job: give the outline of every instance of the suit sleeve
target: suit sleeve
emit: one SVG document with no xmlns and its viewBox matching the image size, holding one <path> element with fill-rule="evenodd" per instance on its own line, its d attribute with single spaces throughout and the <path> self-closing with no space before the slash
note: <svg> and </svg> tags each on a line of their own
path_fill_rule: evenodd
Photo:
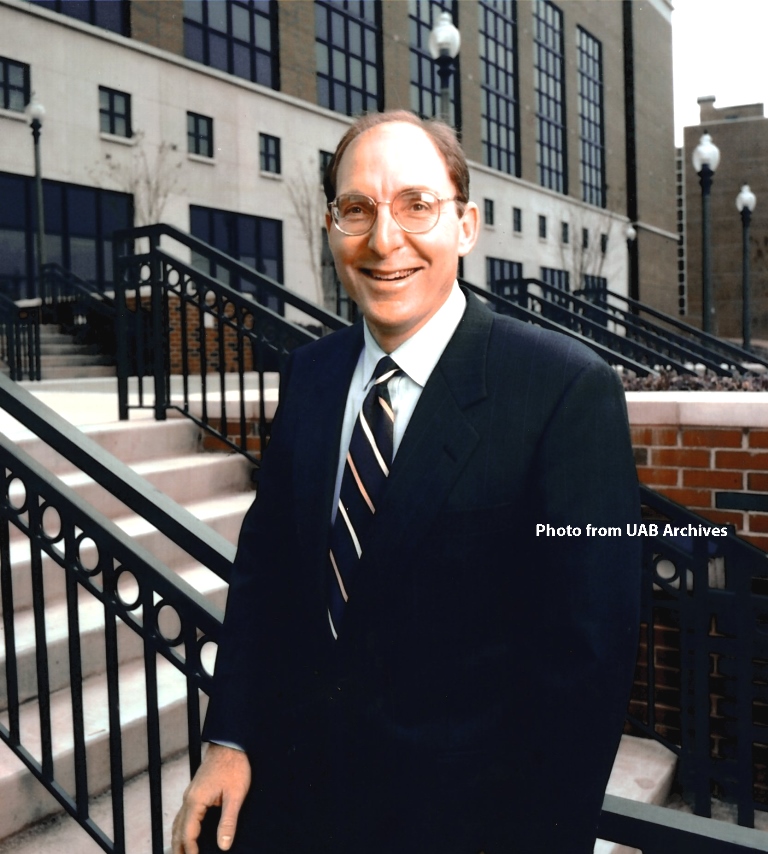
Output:
<svg viewBox="0 0 768 854">
<path fill-rule="evenodd" d="M 536 689 L 530 711 L 535 729 L 542 734 L 532 768 L 538 769 L 527 793 L 538 812 L 544 803 L 552 806 L 551 841 L 540 850 L 591 851 L 605 788 L 623 727 L 636 656 L 640 593 L 640 541 L 628 535 L 627 524 L 639 520 L 639 497 L 623 390 L 615 372 L 602 361 L 590 360 L 567 385 L 541 436 L 532 479 L 534 513 L 531 562 L 543 576 L 535 589 L 544 593 L 537 604 L 538 633 L 534 642 L 540 644 L 539 671 L 531 676 Z M 550 526 L 536 536 L 536 525 Z"/>
</svg>

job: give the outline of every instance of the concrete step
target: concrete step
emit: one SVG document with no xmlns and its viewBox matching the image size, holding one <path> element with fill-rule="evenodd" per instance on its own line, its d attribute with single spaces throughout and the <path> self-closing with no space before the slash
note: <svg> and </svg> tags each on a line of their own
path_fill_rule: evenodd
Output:
<svg viewBox="0 0 768 854">
<path fill-rule="evenodd" d="M 114 365 L 86 365 L 76 366 L 66 365 L 64 366 L 50 366 L 45 368 L 41 368 L 41 373 L 44 380 L 69 379 L 73 379 L 101 377 L 112 377 L 116 376 L 116 369 Z"/>
<path fill-rule="evenodd" d="M 60 811 L 58 805 L 9 750 L 0 753 L 0 803 L 4 804 L 0 816 L 0 840 L 43 818 Z M 146 771 L 147 757 L 145 678 L 143 660 L 138 660 L 121 666 L 119 675 L 120 719 L 124 776 L 128 778 Z M 106 682 L 100 675 L 83 681 L 83 692 L 89 793 L 96 794 L 106 791 L 110 784 L 109 767 L 109 724 Z M 170 663 L 158 657 L 157 666 L 162 756 L 176 756 L 187 745 L 186 704 L 186 680 Z M 54 770 L 57 779 L 66 791 L 74 795 L 74 770 L 71 698 L 69 688 L 51 695 L 51 714 L 53 737 Z M 39 710 L 35 702 L 22 705 L 20 726 L 22 742 L 40 762 Z M 201 705 L 205 706 L 205 698 L 201 696 Z"/>
<path fill-rule="evenodd" d="M 78 614 L 82 676 L 86 678 L 103 673 L 107 667 L 104 643 L 104 611 L 102 603 L 86 589 L 79 587 Z M 70 682 L 67 605 L 64 600 L 46 604 L 45 617 L 50 691 L 64 689 Z M 14 613 L 15 645 L 19 700 L 24 703 L 37 697 L 36 637 L 33 611 L 28 608 Z M 212 572 L 197 564 L 179 570 L 178 576 L 203 594 L 209 602 L 223 611 L 226 605 L 228 585 Z M 143 653 L 141 638 L 124 621 L 117 621 L 118 659 L 122 663 L 140 657 Z M 123 575 L 120 585 L 121 599 L 130 605 L 136 599 L 138 588 L 132 578 Z M 7 682 L 3 679 L 0 683 L 0 712 L 7 710 Z M 6 671 L 5 635 L 0 632 L 0 670 Z"/>
<path fill-rule="evenodd" d="M 71 367 L 107 365 L 114 365 L 114 360 L 111 356 L 98 353 L 91 353 L 80 350 L 79 351 L 67 353 L 41 354 L 41 370 L 47 372 L 50 368 L 65 367 Z"/>
<path fill-rule="evenodd" d="M 103 850 L 70 816 L 62 814 L 48 819 L 9 839 L 0 842 L 0 854 L 90 854 L 103 854 Z M 149 812 L 149 783 L 147 774 L 142 774 L 130 781 L 125 787 L 124 798 L 126 820 L 126 850 L 132 854 L 143 854 L 150 851 L 152 846 Z M 170 852 L 172 822 L 190 778 L 188 756 L 183 754 L 178 757 L 165 761 L 162 765 L 163 838 L 166 852 Z M 112 796 L 108 793 L 93 799 L 89 805 L 89 815 L 102 828 L 112 828 Z M 0 750 L 7 749 L 0 743 Z"/>
<path fill-rule="evenodd" d="M 253 501 L 253 493 L 244 492 L 188 505 L 186 509 L 207 525 L 232 543 L 236 542 L 245 513 Z M 162 534 L 143 518 L 133 515 L 114 520 L 119 527 L 139 545 L 172 570 L 179 570 L 189 565 L 189 557 L 185 551 Z M 14 538 L 10 548 L 14 607 L 16 613 L 32 607 L 31 551 L 26 537 L 22 539 Z M 43 577 L 46 603 L 52 603 L 63 600 L 65 596 L 65 572 L 48 554 L 42 557 Z M 81 563 L 85 568 L 95 568 L 99 562 L 95 543 L 85 539 L 80 545 L 78 556 Z M 53 518 L 46 532 L 51 538 L 56 539 L 55 518 Z"/>
<path fill-rule="evenodd" d="M 623 734 L 607 787 L 607 793 L 639 802 L 658 805 L 664 805 L 668 800 L 678 759 L 674 753 L 656 741 Z M 636 849 L 604 840 L 597 840 L 593 854 L 643 854 Z"/>
</svg>

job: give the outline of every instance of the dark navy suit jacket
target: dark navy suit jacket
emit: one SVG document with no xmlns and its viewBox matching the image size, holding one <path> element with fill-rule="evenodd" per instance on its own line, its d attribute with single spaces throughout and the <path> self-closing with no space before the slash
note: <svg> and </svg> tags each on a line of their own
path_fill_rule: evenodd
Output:
<svg viewBox="0 0 768 854">
<path fill-rule="evenodd" d="M 470 295 L 466 313 L 424 389 L 403 439 L 350 595 L 337 642 L 328 625 L 326 583 L 328 538 L 342 418 L 350 380 L 362 346 L 362 329 L 354 326 L 295 351 L 282 381 L 280 402 L 261 473 L 257 499 L 243 522 L 204 737 L 243 744 L 251 757 L 254 779 L 233 850 L 248 852 L 375 854 L 591 853 L 605 786 L 620 737 L 635 659 L 639 600 L 639 544 L 625 529 L 638 518 L 639 502 L 623 392 L 615 372 L 583 346 L 565 337 L 494 314 Z M 536 536 L 536 524 L 582 529 L 580 536 Z M 587 536 L 586 524 L 620 527 L 622 536 Z"/>
</svg>

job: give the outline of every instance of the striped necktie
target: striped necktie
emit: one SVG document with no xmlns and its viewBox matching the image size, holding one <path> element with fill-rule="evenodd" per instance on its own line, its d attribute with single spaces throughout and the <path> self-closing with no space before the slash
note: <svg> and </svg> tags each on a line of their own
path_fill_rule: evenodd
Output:
<svg viewBox="0 0 768 854">
<path fill-rule="evenodd" d="M 345 463 L 336 515 L 331 534 L 329 557 L 329 617 L 332 633 L 336 637 L 357 567 L 377 504 L 383 493 L 393 456 L 393 434 L 394 416 L 387 382 L 403 372 L 390 357 L 386 356 L 379 361 L 373 375 L 374 382 L 365 399 L 354 427 Z"/>
</svg>

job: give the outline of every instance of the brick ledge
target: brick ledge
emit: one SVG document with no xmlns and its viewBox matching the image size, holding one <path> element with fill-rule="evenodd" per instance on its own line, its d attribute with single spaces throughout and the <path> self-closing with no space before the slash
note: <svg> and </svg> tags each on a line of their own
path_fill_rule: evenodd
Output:
<svg viewBox="0 0 768 854">
<path fill-rule="evenodd" d="M 626 397 L 630 423 L 634 425 L 670 425 L 736 427 L 768 427 L 768 392 L 702 391 L 632 391 L 626 393 Z"/>
</svg>

